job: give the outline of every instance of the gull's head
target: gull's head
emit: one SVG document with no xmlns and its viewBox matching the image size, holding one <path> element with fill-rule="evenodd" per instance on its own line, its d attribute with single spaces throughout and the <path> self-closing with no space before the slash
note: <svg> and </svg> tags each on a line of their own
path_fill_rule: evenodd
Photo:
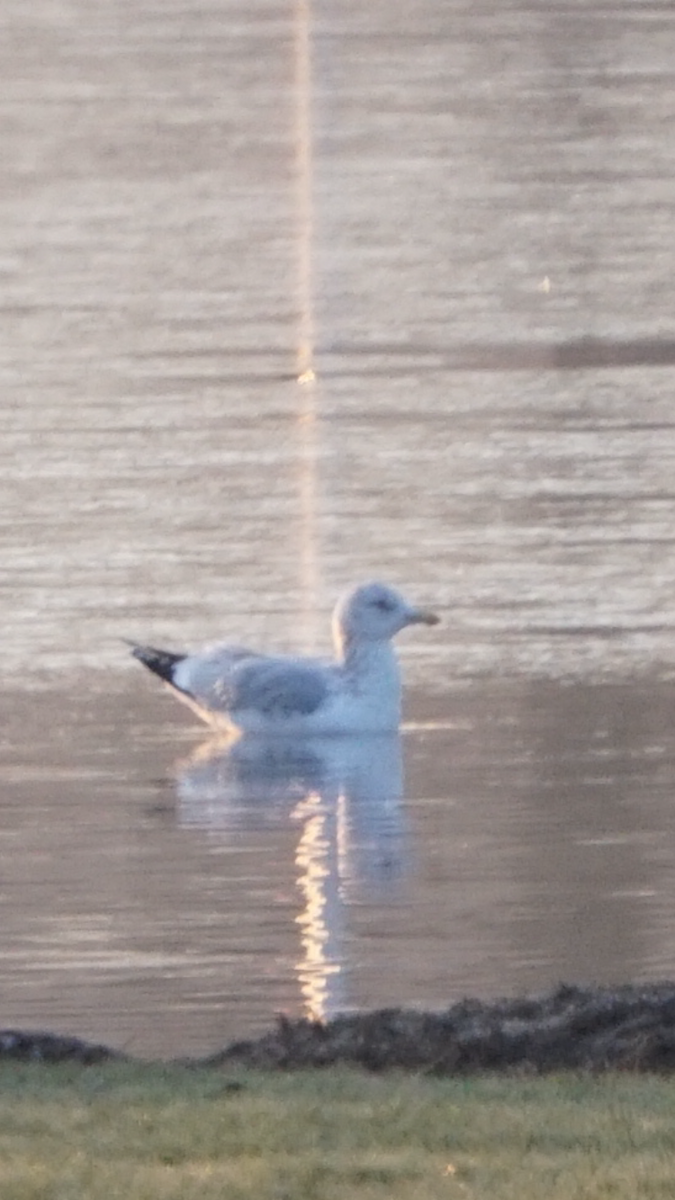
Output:
<svg viewBox="0 0 675 1200">
<path fill-rule="evenodd" d="M 384 584 L 374 582 L 364 584 L 347 593 L 337 603 L 333 617 L 333 625 L 335 640 L 338 645 L 356 641 L 387 641 L 405 627 L 414 624 L 435 625 L 440 620 L 433 612 L 411 606 L 398 591 Z"/>
</svg>

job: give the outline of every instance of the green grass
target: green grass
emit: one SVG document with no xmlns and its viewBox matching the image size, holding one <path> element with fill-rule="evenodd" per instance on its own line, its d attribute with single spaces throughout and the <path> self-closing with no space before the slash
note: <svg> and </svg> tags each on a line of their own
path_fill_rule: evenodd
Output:
<svg viewBox="0 0 675 1200">
<path fill-rule="evenodd" d="M 675 1084 L 663 1079 L 622 1075 L 588 1078 L 434 1080 L 399 1076 L 375 1078 L 340 1069 L 286 1076 L 118 1064 L 91 1068 L 5 1065 L 0 1066 L 0 1195 L 3 1200 L 250 1200 L 502 1200 L 671 1200 L 675 1186 Z"/>
</svg>

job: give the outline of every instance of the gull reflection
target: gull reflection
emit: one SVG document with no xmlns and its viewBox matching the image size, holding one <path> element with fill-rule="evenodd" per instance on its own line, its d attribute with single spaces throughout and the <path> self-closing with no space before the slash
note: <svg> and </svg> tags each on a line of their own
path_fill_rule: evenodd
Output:
<svg viewBox="0 0 675 1200">
<path fill-rule="evenodd" d="M 303 951 L 296 967 L 306 1015 L 324 1020 L 345 1008 L 343 942 L 346 906 L 392 896 L 404 871 L 404 835 L 402 819 L 403 776 L 400 737 L 395 735 L 296 739 L 245 736 L 230 744 L 208 743 L 179 768 L 177 782 L 180 824 L 217 832 L 222 835 L 292 822 L 297 824 L 299 834 L 294 859 L 296 881 L 302 907 L 296 919 Z"/>
</svg>

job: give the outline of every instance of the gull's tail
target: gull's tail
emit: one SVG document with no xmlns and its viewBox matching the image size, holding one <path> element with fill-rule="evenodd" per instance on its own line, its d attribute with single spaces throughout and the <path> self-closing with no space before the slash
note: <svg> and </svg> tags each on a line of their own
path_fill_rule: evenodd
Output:
<svg viewBox="0 0 675 1200">
<path fill-rule="evenodd" d="M 132 648 L 132 654 L 152 672 L 166 682 L 175 687 L 173 676 L 176 665 L 185 659 L 185 655 L 138 644 L 133 642 L 127 642 Z"/>
<path fill-rule="evenodd" d="M 189 656 L 136 643 L 127 639 L 123 639 L 131 648 L 132 655 L 154 674 L 169 685 L 173 695 L 189 706 L 197 716 L 215 729 L 231 728 L 230 724 L 222 714 L 214 714 L 200 704 L 190 692 L 176 684 L 174 678 L 175 668 Z"/>
</svg>

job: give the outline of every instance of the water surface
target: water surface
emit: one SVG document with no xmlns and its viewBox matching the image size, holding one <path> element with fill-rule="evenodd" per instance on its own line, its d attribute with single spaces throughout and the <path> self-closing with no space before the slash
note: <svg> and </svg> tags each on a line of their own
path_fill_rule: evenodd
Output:
<svg viewBox="0 0 675 1200">
<path fill-rule="evenodd" d="M 148 1054 L 200 1052 L 267 1025 L 274 1011 L 328 1015 L 341 1008 L 401 1003 L 439 1006 L 467 992 L 489 996 L 568 982 L 610 982 L 673 975 L 675 951 L 672 715 L 675 683 L 673 161 L 675 19 L 663 4 L 437 4 L 261 3 L 250 13 L 225 0 L 206 8 L 139 0 L 86 9 L 38 0 L 28 13 L 10 3 L 0 16 L 3 120 L 0 547 L 3 636 L 0 859 L 2 1023 L 77 1033 Z M 408 695 L 401 741 L 222 750 L 126 655 L 123 636 L 179 648 L 222 637 L 275 648 L 326 651 L 330 606 L 345 585 L 380 576 L 443 615 L 443 626 L 399 639 Z"/>
</svg>

